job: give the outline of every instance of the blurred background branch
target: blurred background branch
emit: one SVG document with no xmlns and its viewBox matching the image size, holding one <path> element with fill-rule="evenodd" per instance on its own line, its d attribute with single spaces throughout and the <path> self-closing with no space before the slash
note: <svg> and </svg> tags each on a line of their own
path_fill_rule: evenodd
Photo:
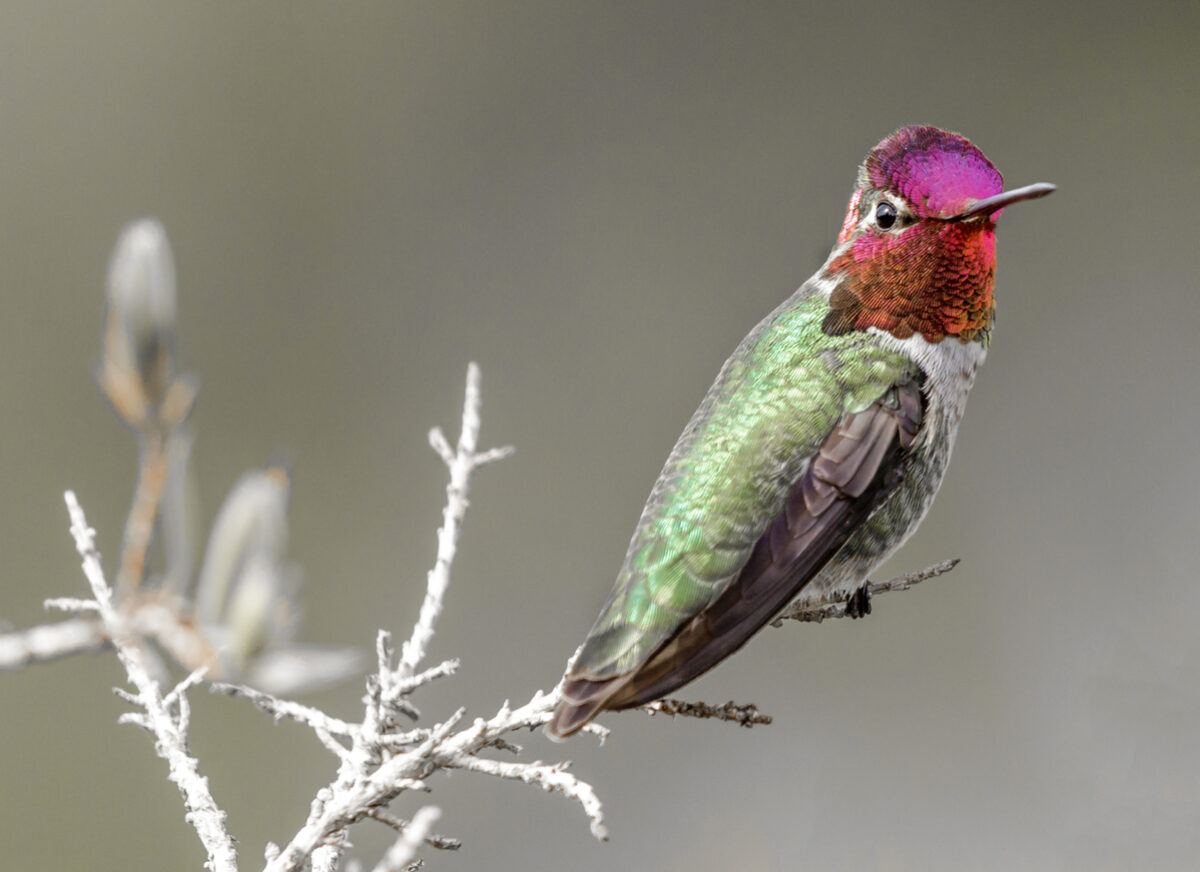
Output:
<svg viewBox="0 0 1200 872">
<path fill-rule="evenodd" d="M 136 435 L 139 461 L 137 482 L 125 525 L 114 593 L 114 606 L 160 680 L 165 678 L 161 659 L 151 643 L 187 672 L 203 669 L 209 678 L 249 677 L 260 687 L 281 692 L 309 690 L 345 679 L 361 668 L 362 657 L 352 649 L 289 644 L 297 629 L 299 570 L 286 560 L 289 471 L 280 463 L 246 473 L 231 490 L 215 520 L 198 579 L 192 586 L 187 491 L 191 436 L 186 426 L 197 395 L 195 380 L 179 371 L 176 332 L 177 291 L 174 258 L 165 231 L 159 222 L 147 218 L 129 225 L 120 235 L 109 263 L 102 357 L 96 371 L 97 386 L 116 414 Z M 66 621 L 0 635 L 0 668 L 17 668 L 95 649 L 112 642 L 108 626 L 95 615 L 80 615 Z M 148 560 L 156 531 L 162 534 L 164 565 L 161 574 L 147 577 Z"/>
</svg>

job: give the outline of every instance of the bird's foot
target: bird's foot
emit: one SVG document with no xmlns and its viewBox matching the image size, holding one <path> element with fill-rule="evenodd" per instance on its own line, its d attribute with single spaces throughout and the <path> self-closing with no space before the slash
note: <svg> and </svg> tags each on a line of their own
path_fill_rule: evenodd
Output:
<svg viewBox="0 0 1200 872">
<path fill-rule="evenodd" d="M 870 587 L 869 582 L 864 582 L 864 584 L 855 590 L 846 602 L 845 609 L 845 614 L 853 620 L 871 614 Z"/>
</svg>

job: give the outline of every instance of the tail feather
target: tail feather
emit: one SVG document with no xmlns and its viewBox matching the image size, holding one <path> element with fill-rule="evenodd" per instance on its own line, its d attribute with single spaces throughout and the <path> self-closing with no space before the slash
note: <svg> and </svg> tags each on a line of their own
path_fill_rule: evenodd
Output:
<svg viewBox="0 0 1200 872">
<path fill-rule="evenodd" d="M 563 686 L 563 698 L 559 703 L 545 729 L 546 735 L 553 740 L 560 741 L 578 731 L 598 714 L 613 695 L 617 693 L 628 679 L 629 675 L 619 675 L 612 678 L 596 681 L 583 678 L 566 679 Z"/>
</svg>

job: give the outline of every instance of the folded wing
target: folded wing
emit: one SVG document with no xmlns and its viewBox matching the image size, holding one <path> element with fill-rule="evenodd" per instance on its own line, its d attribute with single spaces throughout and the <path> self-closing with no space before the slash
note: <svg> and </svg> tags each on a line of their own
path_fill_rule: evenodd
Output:
<svg viewBox="0 0 1200 872">
<path fill-rule="evenodd" d="M 894 384 L 876 401 L 863 410 L 842 417 L 788 491 L 783 508 L 758 539 L 737 575 L 709 605 L 681 625 L 680 629 L 637 667 L 620 675 L 599 679 L 582 674 L 569 676 L 563 687 L 564 698 L 547 730 L 554 736 L 570 735 L 603 709 L 619 709 L 639 705 L 664 695 L 702 674 L 741 647 L 754 633 L 783 609 L 844 544 L 854 530 L 880 505 L 902 480 L 907 452 L 921 425 L 924 405 L 918 380 Z"/>
</svg>

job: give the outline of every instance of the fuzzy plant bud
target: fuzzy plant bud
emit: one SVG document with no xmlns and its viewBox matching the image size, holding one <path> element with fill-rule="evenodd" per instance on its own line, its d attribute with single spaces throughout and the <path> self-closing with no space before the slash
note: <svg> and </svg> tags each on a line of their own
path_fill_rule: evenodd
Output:
<svg viewBox="0 0 1200 872">
<path fill-rule="evenodd" d="M 120 236 L 111 259 L 108 273 L 104 355 L 100 376 L 102 386 L 119 413 L 129 422 L 138 425 L 163 402 L 176 377 L 175 350 L 176 285 L 174 260 L 165 230 L 158 221 L 146 219 L 128 225 Z"/>
<path fill-rule="evenodd" d="M 210 534 L 197 586 L 196 599 L 197 616 L 203 624 L 214 627 L 224 624 L 231 590 L 243 577 L 252 561 L 265 561 L 281 572 L 287 541 L 287 512 L 290 478 L 286 470 L 278 466 L 246 473 L 235 485 L 219 511 Z"/>
<path fill-rule="evenodd" d="M 244 562 L 231 592 L 223 620 L 224 643 L 234 668 L 240 672 L 258 655 L 285 636 L 297 612 L 294 600 L 294 585 L 289 582 L 287 567 L 283 566 L 275 555 L 264 549 L 252 552 Z"/>
</svg>

